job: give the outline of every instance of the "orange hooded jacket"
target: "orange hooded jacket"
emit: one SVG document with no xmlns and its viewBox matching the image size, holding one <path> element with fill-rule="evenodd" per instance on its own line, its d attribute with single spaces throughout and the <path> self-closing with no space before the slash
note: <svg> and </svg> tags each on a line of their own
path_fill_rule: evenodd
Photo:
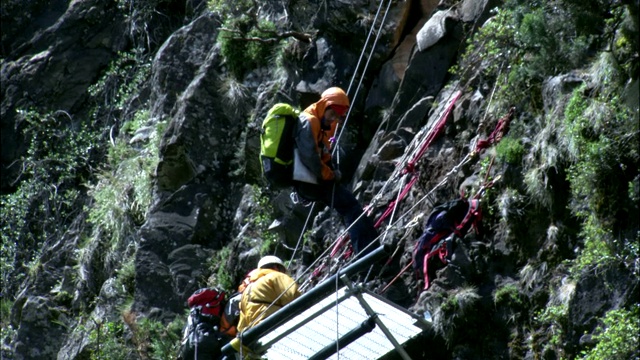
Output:
<svg viewBox="0 0 640 360">
<path fill-rule="evenodd" d="M 349 100 L 345 92 L 340 88 L 336 87 L 332 87 L 323 92 L 320 100 L 306 108 L 300 115 L 301 122 L 296 137 L 296 144 L 299 150 L 302 162 L 320 179 L 327 181 L 334 180 L 334 173 L 331 164 L 331 151 L 332 145 L 330 140 L 335 134 L 338 124 L 337 122 L 332 123 L 329 129 L 323 129 L 321 121 L 325 114 L 326 109 L 332 105 L 347 107 L 349 106 Z"/>
</svg>

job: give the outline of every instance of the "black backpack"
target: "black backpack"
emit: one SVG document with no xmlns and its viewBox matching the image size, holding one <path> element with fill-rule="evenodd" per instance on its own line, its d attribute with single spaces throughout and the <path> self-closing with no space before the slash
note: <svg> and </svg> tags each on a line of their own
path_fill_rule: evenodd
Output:
<svg viewBox="0 0 640 360">
<path fill-rule="evenodd" d="M 417 275 L 422 275 L 424 278 L 425 289 L 429 287 L 430 283 L 429 279 L 433 270 L 427 271 L 428 267 L 429 259 L 433 257 L 439 258 L 442 264 L 447 264 L 453 252 L 456 238 L 463 238 L 471 226 L 477 229 L 478 225 L 481 220 L 482 215 L 479 201 L 475 199 L 468 200 L 464 198 L 458 198 L 439 205 L 434 208 L 428 217 L 423 233 L 414 245 L 413 256 L 413 266 Z"/>
<path fill-rule="evenodd" d="M 190 309 L 188 320 L 183 332 L 183 338 L 178 359 L 183 360 L 217 360 L 221 355 L 221 348 L 230 341 L 230 338 L 220 332 L 220 321 L 226 300 L 226 295 L 224 291 L 206 288 L 198 290 L 189 298 L 188 302 Z"/>
</svg>

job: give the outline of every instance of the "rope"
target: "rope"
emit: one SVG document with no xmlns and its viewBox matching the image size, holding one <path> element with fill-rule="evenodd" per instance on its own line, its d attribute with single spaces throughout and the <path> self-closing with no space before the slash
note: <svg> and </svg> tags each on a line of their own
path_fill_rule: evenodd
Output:
<svg viewBox="0 0 640 360">
<path fill-rule="evenodd" d="M 424 154 L 431 143 L 441 131 L 456 101 L 462 93 L 458 90 L 452 99 L 434 128 L 436 131 L 430 131 L 419 150 L 407 164 L 404 168 L 397 167 L 392 175 L 385 183 L 381 191 L 386 189 L 387 185 L 400 175 L 413 174 L 412 178 L 398 194 L 375 224 L 376 229 L 391 214 L 390 223 L 384 232 L 383 238 L 385 238 L 390 228 L 395 226 L 439 188 L 445 184 L 453 173 L 457 173 L 460 168 L 470 161 L 471 157 L 468 153 L 463 160 L 444 176 L 442 181 L 434 187 L 394 222 L 393 218 L 398 205 L 418 179 L 418 174 L 414 172 L 416 164 Z M 509 114 L 499 121 L 497 127 L 490 135 L 488 139 L 477 143 L 473 152 L 477 153 L 499 141 L 508 130 L 509 123 L 513 116 L 514 107 L 510 109 Z M 375 17 L 348 88 L 346 93 L 349 93 L 353 84 L 373 32 L 384 1 L 381 1 Z M 291 259 L 293 261 L 296 254 L 313 211 L 313 206 L 309 212 Z M 343 128 L 347 125 L 351 112 L 349 107 L 343 126 L 339 127 L 339 131 L 332 154 L 336 152 L 339 147 L 339 142 L 343 132 Z M 328 247 L 300 276 L 301 277 L 307 274 L 311 268 L 320 261 L 325 261 L 327 250 L 332 249 L 331 255 L 335 254 L 332 247 Z M 347 232 L 351 226 L 373 209 L 373 205 L 382 197 L 380 192 L 368 206 L 369 210 L 362 213 L 343 233 Z M 371 59 L 369 55 L 352 101 L 356 99 L 365 74 Z M 385 292 L 391 284 L 399 278 L 413 263 L 413 258 L 392 281 L 383 288 L 381 293 Z M 381 29 L 386 19 L 391 3 L 389 1 L 380 25 Z M 371 50 L 373 52 L 382 31 L 378 31 Z M 265 310 L 267 310 L 284 295 L 285 291 L 278 296 Z M 312 280 L 310 276 L 299 288 L 301 289 Z M 345 243 L 343 235 L 333 243 Z M 336 322 L 339 318 L 338 304 L 336 298 Z M 483 186 L 475 196 L 480 196 L 487 186 Z M 489 182 L 484 184 L 490 186 L 500 178 L 499 177 Z M 338 292 L 339 282 L 336 277 L 336 297 Z M 339 358 L 339 346 L 336 340 L 337 352 Z M 297 282 L 299 278 L 286 289 L 287 290 Z M 336 327 L 336 339 L 340 338 Z M 338 153 L 337 160 L 339 165 L 340 157 Z M 239 336 L 242 344 L 242 332 Z M 406 160 L 406 156 L 403 156 L 402 161 Z M 338 264 L 338 271 L 342 265 Z M 372 270 L 368 271 L 367 278 Z M 240 354 L 242 357 L 242 345 Z M 253 326 L 252 322 L 249 327 Z"/>
<path fill-rule="evenodd" d="M 397 227 L 399 223 L 403 220 L 410 214 L 427 199 L 438 189 L 446 184 L 453 174 L 458 173 L 460 168 L 466 165 L 473 158 L 468 154 L 464 159 L 444 176 L 443 180 L 435 186 L 426 194 L 422 198 L 415 202 L 413 206 L 406 211 L 394 222 L 387 226 L 384 232 L 376 238 L 376 240 L 381 237 L 385 237 L 390 229 Z M 314 262 L 311 267 L 319 261 L 323 257 L 327 255 L 323 253 L 323 255 Z M 355 259 L 353 258 L 347 260 L 347 264 L 351 263 Z M 365 248 L 366 250 L 370 246 L 376 242 L 374 241 Z M 320 271 L 324 270 L 324 267 L 315 269 Z M 331 274 L 326 274 L 325 278 L 327 278 Z M 333 245 L 337 244 L 337 239 Z M 329 260 L 328 258 L 322 260 Z M 311 279 L 306 280 L 310 281 Z"/>
<path fill-rule="evenodd" d="M 500 141 L 507 132 L 508 132 L 511 120 L 512 120 L 515 114 L 515 107 L 511 107 L 506 115 L 499 119 L 497 124 L 494 130 L 492 131 L 487 139 L 478 140 L 474 151 L 479 153 L 481 151 L 491 146 Z"/>
<path fill-rule="evenodd" d="M 457 100 L 461 95 L 461 91 L 457 90 L 454 94 L 444 112 L 440 117 L 439 121 L 435 124 L 435 131 L 431 131 L 428 135 L 427 138 L 418 152 L 411 161 L 407 164 L 406 172 L 411 172 L 414 170 L 416 162 L 422 157 L 431 143 L 435 138 L 442 130 Z"/>
<path fill-rule="evenodd" d="M 309 222 L 315 206 L 315 202 L 310 208 L 308 215 L 303 226 L 303 230 L 300 234 L 295 248 L 289 262 L 292 263 L 300 246 L 302 240 L 304 236 L 304 230 L 307 226 Z"/>
<path fill-rule="evenodd" d="M 366 63 L 364 68 L 354 95 L 352 99 L 352 103 L 354 103 L 360 90 L 363 79 L 370 62 L 372 56 L 369 56 Z M 390 0 L 389 1 L 379 28 L 382 29 L 389 11 L 392 1 Z M 375 39 L 371 49 L 371 54 L 374 51 L 382 31 L 378 31 Z M 378 15 L 384 1 L 381 1 L 376 16 L 373 23 L 372 28 L 373 29 L 377 20 Z M 343 128 L 348 122 L 352 107 L 349 107 Z M 341 127 L 335 143 L 338 143 L 342 135 L 342 129 Z M 352 83 L 348 87 L 347 93 L 349 93 L 351 88 Z M 364 52 L 364 47 L 361 53 L 362 55 Z M 354 71 L 354 79 L 356 73 Z"/>
<path fill-rule="evenodd" d="M 508 132 L 510 121 L 512 120 L 515 113 L 515 109 L 513 106 L 506 115 L 501 118 L 487 140 L 479 140 L 474 150 L 471 154 L 466 155 L 465 159 L 448 174 L 451 174 L 455 170 L 469 161 L 474 156 L 490 146 L 500 141 L 504 135 Z M 488 182 L 490 171 L 495 159 L 495 153 L 491 159 L 486 172 L 482 185 L 478 190 L 471 198 L 474 199 L 479 199 L 486 190 L 494 185 L 501 177 L 500 175 Z M 381 294 L 385 292 L 408 268 L 414 261 L 412 258 L 408 265 L 403 268 L 398 275 L 391 280 L 381 291 Z"/>
<path fill-rule="evenodd" d="M 347 91 L 347 95 L 349 93 L 354 82 L 368 46 L 384 3 L 382 0 L 379 5 L 371 27 L 357 63 Z M 342 134 L 342 128 L 346 127 L 351 111 L 351 107 L 350 107 L 346 116 L 343 127 L 337 126 L 336 131 L 340 130 L 334 144 L 336 144 L 332 150 L 332 157 L 339 148 L 339 141 Z M 362 71 L 363 76 L 361 77 L 355 94 L 352 100 L 352 104 L 358 95 L 358 91 L 370 62 L 370 55 Z M 384 16 L 380 24 L 381 29 L 385 21 L 392 1 L 389 0 Z M 372 46 L 372 53 L 377 44 L 381 31 L 378 31 Z M 340 163 L 340 156 L 338 151 L 337 161 L 338 167 Z M 307 223 L 306 223 L 301 232 L 304 233 Z M 294 253 L 297 252 L 298 244 Z M 333 207 L 333 201 L 332 202 L 331 207 Z M 331 198 L 333 199 L 333 193 Z"/>
<path fill-rule="evenodd" d="M 340 348 L 338 339 L 340 338 L 339 331 L 339 321 L 340 317 L 339 310 L 339 293 L 338 295 L 339 287 L 339 279 L 336 275 L 335 284 L 335 289 L 336 299 L 335 304 L 336 312 L 335 310 L 336 316 L 336 352 L 336 353 L 339 359 L 340 355 Z M 340 271 L 338 268 L 338 272 Z"/>
<path fill-rule="evenodd" d="M 462 93 L 458 90 L 454 94 L 435 125 L 429 130 L 426 137 L 420 146 L 418 151 L 413 156 L 402 171 L 403 174 L 413 173 L 412 178 L 399 195 L 396 200 L 391 202 L 385 211 L 374 225 L 375 228 L 379 228 L 383 221 L 390 215 L 395 212 L 396 208 L 401 200 L 403 199 L 418 179 L 418 175 L 415 168 L 416 164 L 424 154 L 433 141 L 441 132 L 452 110 L 454 105 Z M 342 246 L 346 241 L 340 241 L 338 245 Z M 334 248 L 332 251 L 332 256 L 338 251 Z"/>
<path fill-rule="evenodd" d="M 456 100 L 461 94 L 460 90 L 456 90 L 455 97 L 446 109 L 437 126 L 435 132 L 431 133 L 428 139 L 418 152 L 408 164 L 403 171 L 404 174 L 413 172 L 416 163 L 426 150 L 431 142 L 441 130 Z M 363 58 L 365 50 L 369 42 L 382 7 L 383 2 L 381 2 L 376 13 L 373 23 L 374 24 L 370 29 L 365 45 L 362 50 L 355 70 L 347 91 L 349 93 Z M 342 134 L 343 127 L 345 128 L 351 113 L 351 108 L 349 108 L 344 125 L 340 129 L 339 135 L 335 142 L 336 146 L 333 151 L 334 153 L 338 148 L 338 144 Z M 396 200 L 383 215 L 385 217 L 394 212 L 398 202 Z M 335 247 L 338 242 L 341 248 L 349 237 L 340 236 L 333 246 Z M 391 1 L 389 1 L 381 25 L 382 26 L 386 20 Z M 382 190 L 385 190 L 391 179 L 397 177 L 396 170 L 391 178 L 386 182 Z M 382 32 L 378 32 L 372 48 L 374 50 L 381 33 Z M 354 101 L 357 97 L 360 85 L 364 76 L 362 76 L 353 99 Z M 370 59 L 369 57 L 364 69 L 363 74 L 366 72 Z M 417 175 L 411 180 L 411 185 L 417 181 Z M 333 249 L 331 255 L 334 256 L 337 250 Z M 380 225 L 382 221 L 377 221 L 376 228 Z M 380 198 L 377 196 L 373 200 L 374 203 Z M 405 189 L 403 198 L 409 190 Z M 369 209 L 373 209 L 370 204 Z M 339 162 L 339 154 L 338 159 Z"/>
</svg>

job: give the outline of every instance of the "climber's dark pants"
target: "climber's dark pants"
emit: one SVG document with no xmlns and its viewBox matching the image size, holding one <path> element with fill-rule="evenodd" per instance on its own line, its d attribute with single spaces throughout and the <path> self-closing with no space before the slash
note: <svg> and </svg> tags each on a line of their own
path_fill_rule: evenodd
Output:
<svg viewBox="0 0 640 360">
<path fill-rule="evenodd" d="M 377 245 L 368 246 L 377 236 L 377 232 L 374 227 L 373 221 L 367 215 L 359 216 L 363 214 L 362 206 L 350 191 L 340 184 L 329 181 L 318 185 L 301 182 L 295 182 L 294 187 L 300 196 L 309 201 L 318 201 L 323 203 L 328 206 L 333 207 L 343 218 L 344 223 L 348 228 L 357 218 L 358 220 L 348 231 L 350 238 L 354 253 L 361 256 L 377 248 Z M 364 250 L 362 254 L 359 253 Z"/>
</svg>

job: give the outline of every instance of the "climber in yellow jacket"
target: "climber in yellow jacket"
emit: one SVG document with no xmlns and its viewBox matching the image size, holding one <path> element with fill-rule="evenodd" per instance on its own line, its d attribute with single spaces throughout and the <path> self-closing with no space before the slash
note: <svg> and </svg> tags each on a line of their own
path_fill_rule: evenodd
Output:
<svg viewBox="0 0 640 360">
<path fill-rule="evenodd" d="M 256 325 L 275 312 L 301 295 L 296 282 L 287 273 L 287 269 L 281 259 L 275 256 L 265 256 L 258 262 L 258 268 L 252 271 L 248 277 L 248 284 L 242 292 L 242 297 L 240 305 L 240 318 L 237 328 L 239 336 L 231 341 L 231 345 L 236 351 L 240 352 L 241 338 L 243 331 Z"/>
</svg>

